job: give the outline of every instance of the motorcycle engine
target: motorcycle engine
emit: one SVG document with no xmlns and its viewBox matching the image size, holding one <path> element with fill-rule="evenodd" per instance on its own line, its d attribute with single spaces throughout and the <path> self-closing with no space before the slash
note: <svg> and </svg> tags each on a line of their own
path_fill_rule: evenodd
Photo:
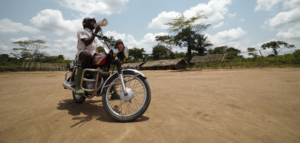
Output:
<svg viewBox="0 0 300 143">
<path fill-rule="evenodd" d="M 84 81 L 84 85 L 83 85 L 85 89 L 94 89 L 95 87 L 95 82 L 88 82 Z M 95 92 L 91 91 L 93 92 L 85 92 L 90 95 L 91 95 Z"/>
<path fill-rule="evenodd" d="M 83 86 L 85 89 L 94 89 L 95 87 L 95 82 L 90 82 L 84 81 Z M 96 79 L 97 75 L 95 71 L 92 75 L 93 78 L 91 79 Z M 101 77 L 100 76 L 101 80 L 102 81 L 98 81 L 98 86 L 102 84 L 103 82 L 103 78 Z M 90 91 L 92 92 L 85 92 L 89 95 L 93 95 L 94 93 L 94 91 Z"/>
</svg>

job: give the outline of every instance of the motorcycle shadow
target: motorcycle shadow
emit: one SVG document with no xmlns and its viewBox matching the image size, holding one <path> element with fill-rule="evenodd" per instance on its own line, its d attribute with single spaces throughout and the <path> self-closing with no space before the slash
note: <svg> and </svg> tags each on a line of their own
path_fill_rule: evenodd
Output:
<svg viewBox="0 0 300 143">
<path fill-rule="evenodd" d="M 107 115 L 104 109 L 102 104 L 102 100 L 87 100 L 82 103 L 83 104 L 78 104 L 73 101 L 73 99 L 67 99 L 65 100 L 59 101 L 57 109 L 60 110 L 68 110 L 68 114 L 69 114 L 73 116 L 83 115 L 81 114 L 87 115 L 84 117 L 73 117 L 72 120 L 79 120 L 79 122 L 71 126 L 72 127 L 76 127 L 74 126 L 80 125 L 79 127 L 95 118 L 100 121 L 104 122 L 117 123 L 121 123 L 114 120 Z M 140 122 L 149 120 L 149 117 L 143 116 L 140 117 L 131 123 L 137 122 Z"/>
</svg>

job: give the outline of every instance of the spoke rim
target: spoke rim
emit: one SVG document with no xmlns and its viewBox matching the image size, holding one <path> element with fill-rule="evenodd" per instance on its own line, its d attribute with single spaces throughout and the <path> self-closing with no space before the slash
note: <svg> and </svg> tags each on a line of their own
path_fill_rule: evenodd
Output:
<svg viewBox="0 0 300 143">
<path fill-rule="evenodd" d="M 126 86 L 127 87 L 131 88 L 134 94 L 132 99 L 130 101 L 126 102 L 120 99 L 118 100 L 113 100 L 109 99 L 111 95 L 110 91 L 113 84 L 115 84 L 115 87 L 120 89 L 120 90 L 116 90 L 120 93 L 121 88 L 122 88 L 119 77 L 117 78 L 111 82 L 111 83 L 106 92 L 106 104 L 107 104 L 110 111 L 112 111 L 112 113 L 118 116 L 125 117 L 131 116 L 135 114 L 139 111 L 141 110 L 145 103 L 147 98 L 147 90 L 145 85 L 142 80 L 132 75 L 124 75 L 124 79 Z M 139 103 L 137 98 L 141 98 L 141 95 L 143 101 L 139 101 Z M 135 89 L 138 87 L 140 87 L 139 91 Z M 134 83 L 131 82 L 134 81 Z M 120 102 L 118 103 L 115 102 Z"/>
</svg>

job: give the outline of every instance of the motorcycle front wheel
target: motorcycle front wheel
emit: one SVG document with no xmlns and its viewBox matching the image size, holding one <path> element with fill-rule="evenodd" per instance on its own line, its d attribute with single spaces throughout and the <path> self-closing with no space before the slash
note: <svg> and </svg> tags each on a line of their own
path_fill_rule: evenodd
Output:
<svg viewBox="0 0 300 143">
<path fill-rule="evenodd" d="M 140 75 L 136 75 L 135 73 L 130 71 L 131 72 L 125 71 L 127 72 L 123 72 L 124 80 L 128 94 L 127 96 L 124 96 L 120 79 L 117 74 L 110 78 L 106 85 L 110 85 L 103 90 L 103 94 L 102 98 L 103 106 L 107 114 L 116 121 L 125 122 L 133 121 L 142 116 L 147 109 L 150 103 L 151 97 L 151 92 L 150 87 L 148 83 L 145 78 Z"/>
</svg>

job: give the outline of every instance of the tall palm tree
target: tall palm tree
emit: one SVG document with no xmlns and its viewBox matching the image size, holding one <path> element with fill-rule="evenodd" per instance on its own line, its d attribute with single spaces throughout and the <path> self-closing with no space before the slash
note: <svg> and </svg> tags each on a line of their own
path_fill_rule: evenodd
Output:
<svg viewBox="0 0 300 143">
<path fill-rule="evenodd" d="M 273 49 L 274 55 L 278 55 L 277 49 L 282 48 L 280 47 L 287 48 L 295 48 L 295 47 L 294 45 L 290 45 L 287 43 L 283 41 L 272 41 L 268 43 L 265 43 L 260 47 L 264 49 L 268 48 L 269 50 L 269 48 Z"/>
<path fill-rule="evenodd" d="M 196 34 L 195 37 L 195 48 L 194 46 L 193 50 L 197 51 L 199 56 L 204 55 L 206 54 L 204 52 L 208 50 L 208 48 L 213 46 L 213 44 L 209 41 L 206 39 L 209 37 L 204 36 L 206 35 Z"/>
</svg>

